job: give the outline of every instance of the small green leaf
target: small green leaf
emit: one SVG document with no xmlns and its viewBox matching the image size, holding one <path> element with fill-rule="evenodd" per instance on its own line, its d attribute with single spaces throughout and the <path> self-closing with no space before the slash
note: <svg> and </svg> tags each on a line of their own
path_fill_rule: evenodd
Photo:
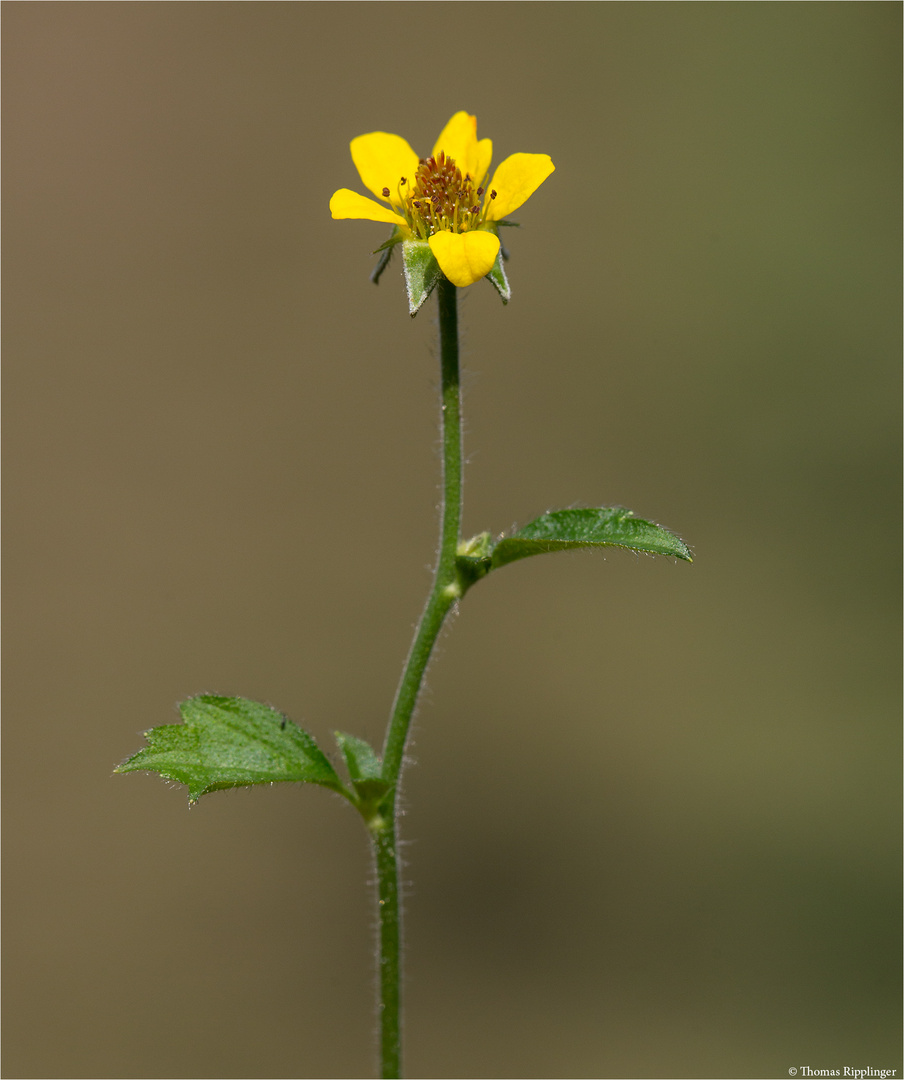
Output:
<svg viewBox="0 0 904 1080">
<path fill-rule="evenodd" d="M 492 549 L 491 564 L 494 569 L 530 555 L 564 550 L 613 546 L 651 553 L 674 556 L 690 562 L 692 557 L 689 549 L 679 537 L 658 525 L 634 517 L 632 512 L 619 508 L 594 508 L 555 511 L 545 514 L 517 531 L 510 537 L 501 538 Z"/>
<path fill-rule="evenodd" d="M 443 275 L 428 242 L 424 241 L 406 240 L 402 246 L 404 270 L 409 303 L 409 313 L 413 318 L 429 296 Z"/>
<path fill-rule="evenodd" d="M 391 788 L 391 784 L 382 778 L 382 761 L 370 745 L 365 741 L 337 730 L 334 736 L 345 758 L 349 774 L 358 797 L 359 810 L 368 818 L 376 809 L 377 805 Z"/>
<path fill-rule="evenodd" d="M 188 786 L 190 802 L 195 802 L 206 793 L 231 787 L 284 781 L 316 783 L 350 797 L 337 774 L 312 737 L 271 707 L 244 698 L 204 695 L 191 698 L 179 705 L 183 724 L 158 726 L 145 733 L 149 745 L 130 757 L 117 768 L 115 772 L 152 771 Z"/>
<path fill-rule="evenodd" d="M 382 774 L 382 762 L 373 749 L 366 741 L 342 732 L 334 732 L 339 747 L 343 754 L 352 780 L 371 779 L 380 778 Z"/>
</svg>

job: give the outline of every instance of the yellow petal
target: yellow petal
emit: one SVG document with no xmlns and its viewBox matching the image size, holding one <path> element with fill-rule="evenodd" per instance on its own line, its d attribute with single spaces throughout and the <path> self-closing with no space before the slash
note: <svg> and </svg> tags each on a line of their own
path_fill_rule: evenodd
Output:
<svg viewBox="0 0 904 1080">
<path fill-rule="evenodd" d="M 475 178 L 478 167 L 478 146 L 476 134 L 476 117 L 461 110 L 453 116 L 442 131 L 433 149 L 434 158 L 442 151 L 448 157 L 452 157 L 463 174 Z"/>
<path fill-rule="evenodd" d="M 381 205 L 368 198 L 348 189 L 339 189 L 332 197 L 330 201 L 330 210 L 333 219 L 359 219 L 383 222 L 404 226 L 407 231 L 407 224 L 404 217 L 396 213 L 388 207 Z"/>
<path fill-rule="evenodd" d="M 487 231 L 475 231 L 462 234 L 447 232 L 439 232 L 429 237 L 429 245 L 440 267 L 447 278 L 456 286 L 465 287 L 484 277 L 493 267 L 500 245 L 499 239 L 494 233 Z"/>
<path fill-rule="evenodd" d="M 389 188 L 391 200 L 398 202 L 397 190 L 400 179 L 404 176 L 411 184 L 418 164 L 418 158 L 407 142 L 399 136 L 381 132 L 374 132 L 354 138 L 350 145 L 353 161 L 365 186 L 376 196 L 384 199 L 383 188 Z"/>
<path fill-rule="evenodd" d="M 488 193 L 484 199 L 489 198 L 489 190 L 495 190 L 498 196 L 490 201 L 486 217 L 491 221 L 501 220 L 518 208 L 528 199 L 556 168 L 547 154 L 537 154 L 517 153 L 509 157 L 499 165 L 488 188 Z"/>
<path fill-rule="evenodd" d="M 492 157 L 492 141 L 487 138 L 478 141 L 478 149 L 477 168 L 476 173 L 473 178 L 475 187 L 479 187 L 482 183 L 488 171 Z"/>
</svg>

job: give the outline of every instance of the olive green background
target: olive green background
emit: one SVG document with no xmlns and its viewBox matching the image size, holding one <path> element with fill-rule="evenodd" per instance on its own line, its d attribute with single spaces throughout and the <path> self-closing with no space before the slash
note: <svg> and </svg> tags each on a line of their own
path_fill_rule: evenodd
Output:
<svg viewBox="0 0 904 1080">
<path fill-rule="evenodd" d="M 474 111 L 498 162 L 514 151 L 549 152 L 558 168 L 507 233 L 514 300 L 506 308 L 483 281 L 463 294 L 467 476 L 464 530 L 503 530 L 556 506 L 620 504 L 675 529 L 695 548 L 693 566 L 621 553 L 536 558 L 498 572 L 468 595 L 431 668 L 405 781 L 408 1074 L 415 1077 L 785 1077 L 791 1068 L 899 1068 L 898 465 L 900 4 L 9 3 L 4 6 L 6 357 L 6 1075 L 20 1077 L 363 1077 L 374 1070 L 370 872 L 365 836 L 351 809 L 323 792 L 288 786 L 214 794 L 189 812 L 184 792 L 154 777 L 110 775 L 150 726 L 176 721 L 175 702 L 200 691 L 244 694 L 281 707 L 329 748 L 335 727 L 378 741 L 430 575 L 437 526 L 437 372 L 433 303 L 411 322 L 396 262 L 377 289 L 367 279 L 384 226 L 328 219 L 330 193 L 358 185 L 348 140 L 370 130 L 396 131 L 425 153 L 453 111 Z"/>
</svg>

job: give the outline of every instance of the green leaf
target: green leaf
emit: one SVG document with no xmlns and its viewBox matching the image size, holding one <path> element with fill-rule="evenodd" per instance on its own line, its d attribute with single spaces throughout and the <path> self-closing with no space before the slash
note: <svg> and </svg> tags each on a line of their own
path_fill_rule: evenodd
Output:
<svg viewBox="0 0 904 1080">
<path fill-rule="evenodd" d="M 442 277 L 442 272 L 427 241 L 405 240 L 402 247 L 404 271 L 409 302 L 409 314 L 414 317 Z"/>
<path fill-rule="evenodd" d="M 351 780 L 371 779 L 380 778 L 382 774 L 382 763 L 374 750 L 366 741 L 339 731 L 334 733 L 337 742 L 345 758 Z"/>
<path fill-rule="evenodd" d="M 337 730 L 335 737 L 344 757 L 352 783 L 359 798 L 359 808 L 368 816 L 368 811 L 372 811 L 383 797 L 391 788 L 391 784 L 382 778 L 382 761 L 370 745 L 365 741 Z"/>
<path fill-rule="evenodd" d="M 179 705 L 183 724 L 158 726 L 145 733 L 149 745 L 130 757 L 117 768 L 115 772 L 152 771 L 188 786 L 190 802 L 195 802 L 204 794 L 225 788 L 282 781 L 315 783 L 350 797 L 334 769 L 311 736 L 271 707 L 244 698 L 204 695 L 191 698 Z"/>
<path fill-rule="evenodd" d="M 491 555 L 491 567 L 495 568 L 532 555 L 563 550 L 616 546 L 655 554 L 670 555 L 691 562 L 692 557 L 689 549 L 679 537 L 658 525 L 634 517 L 632 512 L 619 508 L 592 508 L 554 511 L 543 515 L 517 531 L 510 537 L 503 537 L 494 546 Z"/>
</svg>

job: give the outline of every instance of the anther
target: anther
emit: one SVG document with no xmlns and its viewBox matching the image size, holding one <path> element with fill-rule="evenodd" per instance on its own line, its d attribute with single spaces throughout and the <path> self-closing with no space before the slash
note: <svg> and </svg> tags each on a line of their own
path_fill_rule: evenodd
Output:
<svg viewBox="0 0 904 1080">
<path fill-rule="evenodd" d="M 390 195 L 390 191 L 388 187 L 383 187 L 382 192 L 383 197 L 388 199 Z"/>
<path fill-rule="evenodd" d="M 490 190 L 490 195 L 491 199 L 496 199 L 497 195 L 497 193 L 495 189 Z"/>
</svg>

